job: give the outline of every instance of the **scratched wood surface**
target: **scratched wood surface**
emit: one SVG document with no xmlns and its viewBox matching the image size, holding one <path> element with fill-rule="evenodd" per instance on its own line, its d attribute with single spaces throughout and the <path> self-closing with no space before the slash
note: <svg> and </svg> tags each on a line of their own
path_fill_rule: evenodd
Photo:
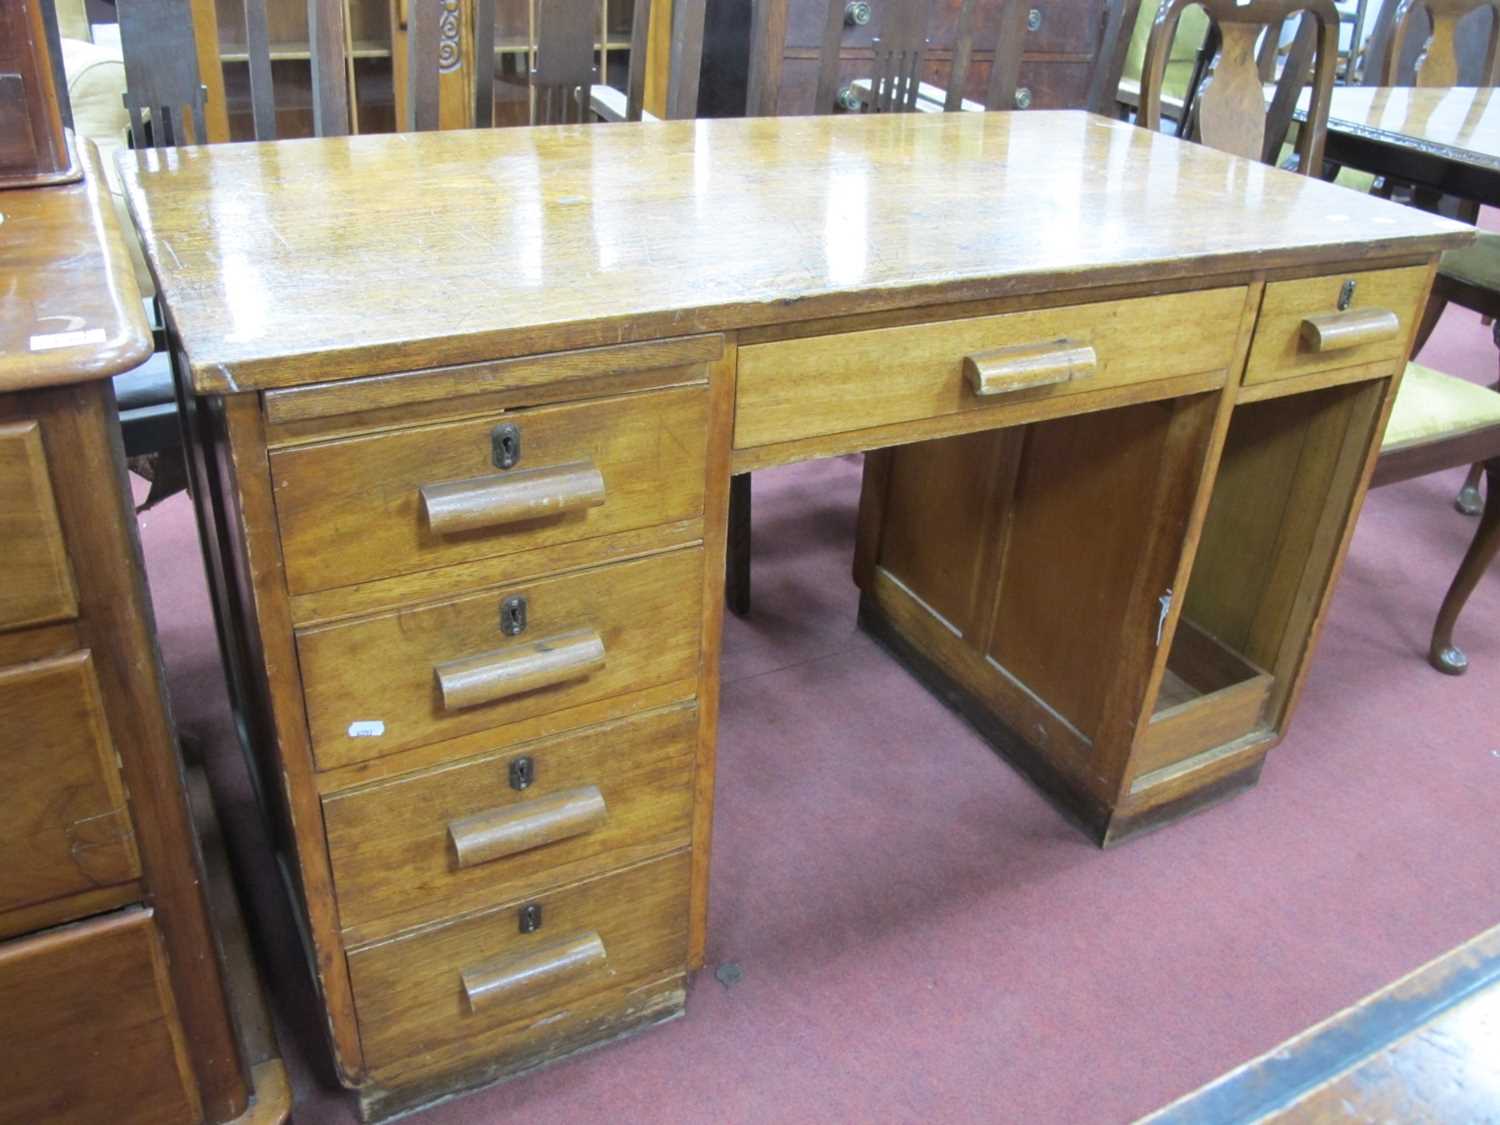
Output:
<svg viewBox="0 0 1500 1125">
<path fill-rule="evenodd" d="M 873 115 L 648 123 L 303 140 L 125 157 L 124 179 L 156 275 L 186 346 L 195 386 L 205 393 L 289 385 L 441 364 L 950 300 L 1235 269 L 1434 250 L 1463 244 L 1467 228 L 1410 209 L 1075 111 L 1018 114 Z M 391 287 L 392 276 L 421 282 Z"/>
</svg>

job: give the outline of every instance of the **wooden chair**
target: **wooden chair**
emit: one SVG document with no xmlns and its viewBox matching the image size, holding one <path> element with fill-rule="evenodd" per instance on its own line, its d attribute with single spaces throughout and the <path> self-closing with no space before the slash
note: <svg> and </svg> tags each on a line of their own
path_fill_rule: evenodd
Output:
<svg viewBox="0 0 1500 1125">
<path fill-rule="evenodd" d="M 1217 47 L 1188 91 L 1183 134 L 1202 143 L 1252 159 L 1275 162 L 1289 128 L 1309 63 L 1313 66 L 1307 125 L 1299 130 L 1296 151 L 1299 171 L 1310 175 L 1321 171 L 1331 93 L 1338 59 L 1338 15 L 1330 0 L 1252 0 L 1244 5 L 1232 0 L 1167 0 L 1159 11 L 1149 39 L 1143 68 L 1138 123 L 1153 131 L 1161 126 L 1164 72 L 1181 13 L 1191 4 L 1200 4 L 1208 16 Z M 1275 44 L 1285 21 L 1301 14 L 1302 22 L 1269 105 L 1264 96 L 1262 62 L 1256 44 L 1264 34 L 1268 44 Z"/>
<path fill-rule="evenodd" d="M 1133 88 L 1138 106 L 1140 80 L 1149 35 L 1160 3 L 1138 0 L 1110 0 L 1106 8 L 1104 24 L 1090 77 L 1087 107 L 1090 111 L 1119 119 L 1128 118 L 1132 106 L 1121 99 L 1122 91 Z M 1167 62 L 1163 86 L 1164 113 L 1178 114 L 1207 43 L 1208 21 L 1201 7 L 1189 6 L 1182 13 Z"/>
<path fill-rule="evenodd" d="M 129 116 L 132 148 L 149 146 L 157 151 L 207 143 L 213 138 L 206 110 L 207 85 L 201 72 L 194 24 L 182 18 L 182 5 L 165 0 L 121 0 L 117 6 L 125 84 L 121 96 Z M 187 486 L 172 370 L 159 313 L 153 310 L 158 349 L 143 366 L 113 378 L 123 444 L 133 470 L 150 480 L 150 490 L 142 508 L 148 508 Z M 275 138 L 275 114 L 264 0 L 245 0 L 255 138 Z M 127 238 L 135 237 L 128 223 L 122 224 Z"/>
<path fill-rule="evenodd" d="M 1500 392 L 1414 363 L 1407 364 L 1370 486 L 1377 487 L 1472 463 L 1487 479 L 1487 493 L 1475 535 L 1440 606 L 1429 647 L 1429 663 L 1446 674 L 1459 675 L 1467 670 L 1468 658 L 1452 637 L 1463 605 L 1500 550 Z M 1427 332 L 1435 321 L 1426 317 Z"/>
<path fill-rule="evenodd" d="M 1463 81 L 1475 85 L 1496 85 L 1500 77 L 1500 0 L 1401 0 L 1371 38 L 1382 41 L 1377 66 L 1368 68 L 1382 85 L 1411 85 L 1421 87 L 1448 87 Z M 1434 323 L 1450 302 L 1479 313 L 1494 323 L 1494 340 L 1500 349 L 1500 234 L 1481 230 L 1475 244 L 1444 255 L 1435 279 L 1427 316 Z M 1484 467 L 1476 462 L 1454 502 L 1463 513 L 1478 516 L 1482 507 L 1479 486 Z M 1457 28 L 1474 13 L 1487 8 L 1490 13 L 1490 31 L 1486 40 L 1460 38 Z M 1458 207 L 1460 216 L 1473 223 L 1478 206 L 1470 203 Z M 1418 192 L 1413 201 L 1435 210 L 1440 200 Z M 1474 58 L 1461 62 L 1460 55 L 1466 51 Z M 1412 43 L 1424 32 L 1419 47 Z"/>
<path fill-rule="evenodd" d="M 992 58 L 982 100 L 965 98 L 975 40 L 976 0 L 962 0 L 947 87 L 922 81 L 932 0 L 904 0 L 883 9 L 887 17 L 873 43 L 871 71 L 840 88 L 840 33 L 846 5 L 838 0 L 830 5 L 820 57 L 817 105 L 854 112 L 937 112 L 1003 110 L 1027 107 L 1017 101 L 1020 69 L 1029 8 L 1019 0 L 1006 0 L 999 6 L 994 37 L 990 45 Z"/>
<path fill-rule="evenodd" d="M 529 124 L 539 125 L 651 119 L 644 106 L 651 0 L 634 0 L 629 71 L 624 92 L 601 82 L 595 54 L 599 14 L 598 0 L 535 0 L 535 61 L 529 75 L 531 90 Z M 495 8 L 493 0 L 475 0 L 472 24 L 460 33 L 472 36 L 472 53 L 441 41 L 442 9 L 432 4 L 413 4 L 408 8 L 406 37 L 407 129 L 420 131 L 439 128 L 443 124 L 441 75 L 445 51 L 474 57 L 471 89 L 462 96 L 473 108 L 459 124 L 488 127 L 494 124 L 495 54 L 478 46 L 495 40 Z M 678 0 L 673 5 L 667 105 L 668 118 L 695 116 L 706 0 Z"/>
</svg>

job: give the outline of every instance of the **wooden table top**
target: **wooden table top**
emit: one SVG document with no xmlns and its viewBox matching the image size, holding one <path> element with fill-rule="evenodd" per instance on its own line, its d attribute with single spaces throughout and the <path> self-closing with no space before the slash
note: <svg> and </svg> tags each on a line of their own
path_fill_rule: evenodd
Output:
<svg viewBox="0 0 1500 1125">
<path fill-rule="evenodd" d="M 81 145 L 85 179 L 66 185 L 0 191 L 0 393 L 105 378 L 139 365 L 152 353 L 152 339 L 128 256 L 93 143 Z"/>
<path fill-rule="evenodd" d="M 1493 88 L 1394 88 L 1349 86 L 1335 88 L 1331 102 L 1329 131 L 1346 133 L 1388 145 L 1492 170 L 1500 169 L 1500 92 Z M 1306 93 L 1299 109 L 1306 105 Z"/>
<path fill-rule="evenodd" d="M 1472 229 L 1407 208 L 1078 111 L 1004 114 L 868 115 L 479 130 L 211 146 L 179 152 L 122 155 L 130 202 L 201 392 L 229 392 L 927 303 L 1383 255 L 1423 253 L 1468 242 Z"/>
</svg>

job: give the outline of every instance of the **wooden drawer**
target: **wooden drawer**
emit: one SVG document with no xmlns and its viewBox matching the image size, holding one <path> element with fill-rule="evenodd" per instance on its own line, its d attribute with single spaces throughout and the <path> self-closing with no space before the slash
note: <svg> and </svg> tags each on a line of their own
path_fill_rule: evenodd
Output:
<svg viewBox="0 0 1500 1125">
<path fill-rule="evenodd" d="M 4 1015 L 0 1022 L 0 1123 L 26 1125 L 46 1122 L 161 1125 L 202 1120 L 197 1089 L 186 1059 L 184 1038 L 170 988 L 162 947 L 150 910 L 133 909 L 0 944 L 0 996 L 4 996 Z"/>
<path fill-rule="evenodd" d="M 496 588 L 434 604 L 298 632 L 297 648 L 315 757 L 320 768 L 329 768 L 698 675 L 703 549 L 696 547 L 509 587 Z M 516 600 L 525 599 L 525 631 L 513 636 L 502 631 L 502 614 L 510 619 Z"/>
<path fill-rule="evenodd" d="M 366 1064 L 377 1069 L 412 1053 L 481 1034 L 515 1021 L 557 1012 L 613 985 L 660 976 L 684 965 L 687 953 L 687 914 L 691 852 L 684 850 L 661 859 L 531 899 L 517 901 L 434 928 L 351 952 L 348 959 Z M 523 932 L 522 911 L 535 908 L 540 924 L 533 932 Z"/>
<path fill-rule="evenodd" d="M 683 846 L 690 841 L 692 767 L 698 720 L 697 706 L 685 705 L 442 767 L 325 797 L 324 819 L 341 923 L 350 942 L 589 876 Z"/>
<path fill-rule="evenodd" d="M 1234 325 L 1242 315 L 1246 289 L 1238 287 L 1148 297 L 744 345 L 739 349 L 734 447 L 744 448 L 970 411 L 995 410 L 1009 404 L 1218 370 L 1228 371 L 1235 343 L 1233 331 L 1203 331 L 1203 324 Z M 997 376 L 985 394 L 977 392 L 966 373 L 966 357 L 976 357 Z"/>
<path fill-rule="evenodd" d="M 482 418 L 391 431 L 271 452 L 270 462 L 289 587 L 297 594 L 697 517 L 702 515 L 708 396 L 703 383 L 676 389 L 573 404 L 509 411 Z M 513 467 L 496 467 L 511 455 L 496 447 L 519 442 Z"/>
<path fill-rule="evenodd" d="M 5 545 L 5 580 L 0 583 L 0 629 L 74 618 L 77 614 L 74 581 L 67 555 L 43 448 L 40 424 L 34 420 L 0 425 L 0 542 Z"/>
<path fill-rule="evenodd" d="M 1422 266 L 1272 282 L 1266 286 L 1244 380 L 1247 385 L 1376 362 L 1403 363 L 1413 328 L 1421 313 L 1429 282 L 1429 268 Z M 1355 285 L 1345 310 L 1339 310 L 1341 293 L 1349 280 Z"/>
<path fill-rule="evenodd" d="M 7 807 L 0 819 L 0 911 L 61 898 L 67 895 L 124 882 L 137 876 L 140 870 L 123 789 L 90 653 L 86 651 L 0 670 L 0 789 Z"/>
</svg>

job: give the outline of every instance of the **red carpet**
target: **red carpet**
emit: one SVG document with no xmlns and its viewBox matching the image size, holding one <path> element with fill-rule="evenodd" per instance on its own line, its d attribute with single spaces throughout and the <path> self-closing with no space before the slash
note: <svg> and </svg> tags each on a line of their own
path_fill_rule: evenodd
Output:
<svg viewBox="0 0 1500 1125">
<path fill-rule="evenodd" d="M 1106 853 L 1094 849 L 984 744 L 854 628 L 856 596 L 848 576 L 859 465 L 850 459 L 756 474 L 754 617 L 727 627 L 709 966 L 693 984 L 687 1018 L 627 1042 L 420 1114 L 422 1123 L 632 1121 L 1125 1121 L 1171 1100 L 1500 920 L 1500 575 L 1486 576 L 1459 625 L 1472 670 L 1457 680 L 1432 671 L 1423 660 L 1434 613 L 1474 527 L 1451 507 L 1460 472 L 1377 491 L 1366 506 L 1296 722 L 1255 789 L 1199 816 Z M 180 496 L 143 518 L 144 539 L 175 706 L 183 733 L 204 745 L 230 806 L 227 826 L 245 866 L 302 1123 L 355 1121 L 352 1099 L 329 1088 L 303 963 L 234 752 L 189 504 Z M 1423 360 L 1481 382 L 1494 379 L 1496 352 L 1476 317 L 1451 311 Z M 740 965 L 744 979 L 728 989 L 711 972 L 722 961 Z"/>
</svg>

